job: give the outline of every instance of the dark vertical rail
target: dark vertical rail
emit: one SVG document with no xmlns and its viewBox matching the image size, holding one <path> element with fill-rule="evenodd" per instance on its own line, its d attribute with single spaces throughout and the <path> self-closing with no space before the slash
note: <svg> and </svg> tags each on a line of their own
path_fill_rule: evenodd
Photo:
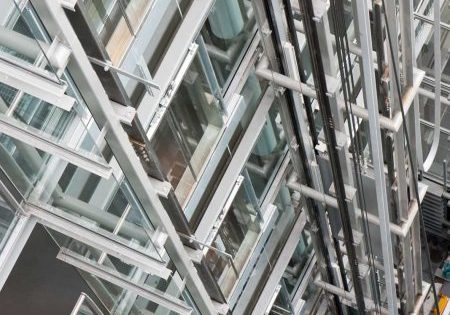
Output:
<svg viewBox="0 0 450 315">
<path fill-rule="evenodd" d="M 263 1 L 269 26 L 272 31 L 271 34 L 275 48 L 275 52 L 279 67 L 282 74 L 286 73 L 282 60 L 282 45 L 278 30 L 275 21 L 275 13 L 272 6 L 269 3 L 269 1 Z M 332 284 L 337 284 L 337 282 L 334 278 L 333 269 L 331 263 L 330 254 L 327 250 L 324 239 L 323 231 L 319 228 L 317 229 L 317 245 L 320 251 L 317 255 L 322 258 L 325 265 L 325 271 L 326 279 L 323 279 Z M 308 165 L 306 153 L 303 141 L 297 124 L 293 123 L 292 125 L 295 138 L 299 147 L 298 150 L 302 164 L 301 166 L 304 173 L 305 181 L 309 187 L 313 187 L 313 182 L 311 173 Z M 311 218 L 317 226 L 320 225 L 319 211 L 314 201 L 310 198 L 306 198 L 306 203 L 307 209 L 310 209 Z M 292 91 L 288 90 L 286 96 L 287 105 L 292 121 L 296 121 L 295 106 Z M 342 306 L 337 295 L 333 295 L 333 300 L 336 310 L 339 315 L 343 314 Z"/>
<path fill-rule="evenodd" d="M 296 59 L 297 64 L 301 82 L 306 83 L 307 79 L 304 72 L 304 68 L 303 63 L 301 59 L 301 54 L 300 47 L 297 35 L 297 32 L 295 28 L 292 8 L 290 0 L 283 0 L 288 29 L 291 41 L 294 47 Z M 303 94 L 303 100 L 304 104 L 311 135 L 313 142 L 314 148 L 318 143 L 318 138 L 316 132 L 314 117 L 311 105 L 312 105 L 312 100 L 307 96 Z"/>
<path fill-rule="evenodd" d="M 312 64 L 313 74 L 319 106 L 323 122 L 325 135 L 333 177 L 341 220 L 344 237 L 344 241 L 349 259 L 357 307 L 359 314 L 365 314 L 365 305 L 364 296 L 358 266 L 359 264 L 356 255 L 353 233 L 351 225 L 348 207 L 345 199 L 345 190 L 341 168 L 339 164 L 339 159 L 337 149 L 337 143 L 334 128 L 334 123 L 331 111 L 329 100 L 327 96 L 327 90 L 326 81 L 323 64 L 320 54 L 320 47 L 318 39 L 317 29 L 314 20 L 314 12 L 311 0 L 299 0 L 299 4 L 303 14 L 303 21 Z"/>
</svg>

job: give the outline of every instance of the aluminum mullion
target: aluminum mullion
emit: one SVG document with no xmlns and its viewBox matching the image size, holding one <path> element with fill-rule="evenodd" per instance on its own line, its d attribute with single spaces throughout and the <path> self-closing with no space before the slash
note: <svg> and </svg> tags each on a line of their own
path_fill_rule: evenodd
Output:
<svg viewBox="0 0 450 315">
<path fill-rule="evenodd" d="M 192 312 L 192 308 L 185 302 L 158 290 L 144 285 L 139 285 L 134 283 L 120 274 L 118 272 L 100 264 L 95 264 L 87 258 L 66 248 L 61 248 L 57 256 L 57 258 L 73 266 L 107 281 L 118 286 L 134 292 L 136 294 L 164 307 L 171 311 L 176 312 L 182 315 L 190 315 Z"/>
<path fill-rule="evenodd" d="M 57 143 L 52 139 L 38 130 L 29 126 L 23 124 L 3 114 L 0 114 L 0 132 L 24 143 L 56 156 L 85 170 L 107 179 L 111 176 L 112 170 L 107 163 L 102 162 L 99 157 L 93 154 L 88 155 L 74 150 L 63 144 Z"/>
</svg>

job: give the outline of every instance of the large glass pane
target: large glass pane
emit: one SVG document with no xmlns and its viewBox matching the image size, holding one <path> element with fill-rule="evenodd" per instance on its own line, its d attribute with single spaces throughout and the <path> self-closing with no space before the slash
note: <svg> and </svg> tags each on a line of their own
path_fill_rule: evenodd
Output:
<svg viewBox="0 0 450 315">
<path fill-rule="evenodd" d="M 87 111 L 83 103 L 75 102 L 71 111 L 66 111 L 62 109 L 5 84 L 0 83 L 0 116 L 15 118 L 21 127 L 34 133 L 39 134 L 48 138 L 55 142 L 75 150 L 89 155 L 98 160 L 103 160 L 100 150 L 95 143 L 94 137 L 99 134 L 99 130 L 91 116 Z M 75 91 L 70 87 L 66 93 L 80 100 Z"/>
<path fill-rule="evenodd" d="M 258 211 L 255 207 L 253 200 L 244 184 L 242 184 L 227 213 L 220 227 L 217 235 L 213 241 L 212 246 L 217 249 L 230 255 L 232 260 L 232 264 L 227 263 L 216 251 L 212 249 L 208 251 L 207 257 L 208 263 L 225 296 L 229 295 L 246 263 L 255 246 L 261 231 L 261 222 Z"/>
<path fill-rule="evenodd" d="M 30 198 L 32 202 L 44 207 L 49 211 L 59 214 L 65 212 L 71 215 L 70 220 L 77 219 L 90 229 L 99 230 L 119 238 L 131 246 L 159 260 L 163 260 L 151 239 L 154 229 L 146 217 L 142 208 L 138 203 L 126 180 L 118 180 L 113 177 L 105 179 L 69 164 L 62 162 L 65 167 L 61 167 L 59 172 L 54 174 L 53 178 L 47 178 L 43 176 L 39 183 L 38 187 L 46 186 L 42 192 L 36 189 Z M 45 172 L 51 172 L 51 168 L 47 168 Z M 52 166 L 57 162 L 53 161 Z"/>
<path fill-rule="evenodd" d="M 246 50 L 246 46 L 254 33 L 255 27 L 255 21 L 251 1 L 247 0 L 217 0 L 214 5 L 204 26 L 201 33 L 206 43 L 207 49 L 209 55 L 218 81 L 221 88 L 224 89 L 232 76 Z"/>
<path fill-rule="evenodd" d="M 190 67 L 182 83 L 177 91 L 167 112 L 152 141 L 158 158 L 168 178 L 174 187 L 176 196 L 182 206 L 190 194 L 198 176 L 202 171 L 210 154 L 213 150 L 217 139 L 222 129 L 223 123 L 219 102 L 211 91 L 201 67 L 199 55 L 197 56 Z"/>
<path fill-rule="evenodd" d="M 21 64 L 25 66 L 32 66 L 39 70 L 39 72 L 57 81 L 59 80 L 55 70 L 52 66 L 47 54 L 50 47 L 49 41 L 44 35 L 43 29 L 39 22 L 34 16 L 32 6 L 28 3 L 20 7 L 16 0 L 4 0 L 2 3 L 2 12 L 9 12 L 8 17 L 0 27 L 0 59 L 9 62 Z"/>
<path fill-rule="evenodd" d="M 189 304 L 190 299 L 186 299 L 189 295 L 183 291 L 184 282 L 175 270 L 166 280 L 145 272 L 139 268 L 115 257 L 104 253 L 97 249 L 63 235 L 52 230 L 48 230 L 58 245 L 63 249 L 61 258 L 64 259 L 64 255 L 68 255 L 87 264 L 95 271 L 100 269 L 107 273 L 115 276 L 114 281 L 128 282 L 137 286 L 145 290 L 156 290 L 174 301 L 178 300 Z M 143 291 L 128 290 L 118 285 L 120 283 L 106 281 L 105 279 L 77 267 L 81 275 L 98 298 L 111 314 L 176 314 L 164 307 L 138 294 Z"/>
<path fill-rule="evenodd" d="M 125 17 L 121 0 L 84 0 L 82 4 L 87 15 L 90 20 L 92 27 L 105 46 L 111 60 L 114 64 L 118 64 L 133 39 L 133 33 L 129 26 Z"/>
<path fill-rule="evenodd" d="M 270 184 L 282 158 L 286 149 L 286 141 L 280 115 L 277 102 L 271 108 L 267 115 L 265 124 L 262 130 L 247 162 L 246 167 L 250 175 L 251 180 L 257 196 L 260 201 L 264 197 L 266 190 Z"/>
<path fill-rule="evenodd" d="M 148 16 L 153 26 L 148 32 L 150 40 L 147 50 L 144 55 L 148 65 L 148 68 L 152 76 L 155 76 L 163 59 L 187 13 L 193 1 L 194 0 L 157 0 Z"/>
<path fill-rule="evenodd" d="M 263 93 L 267 87 L 267 81 L 259 81 L 254 72 L 251 72 L 239 94 L 243 96 L 244 103 L 239 106 L 244 106 L 244 113 L 237 126 L 220 160 L 219 165 L 215 167 L 215 171 L 205 191 L 202 192 L 203 198 L 192 213 L 187 214 L 191 224 L 195 227 L 197 221 L 201 216 L 203 212 L 206 208 L 214 193 L 218 183 L 219 183 L 238 146 L 241 139 L 264 93 Z"/>
</svg>

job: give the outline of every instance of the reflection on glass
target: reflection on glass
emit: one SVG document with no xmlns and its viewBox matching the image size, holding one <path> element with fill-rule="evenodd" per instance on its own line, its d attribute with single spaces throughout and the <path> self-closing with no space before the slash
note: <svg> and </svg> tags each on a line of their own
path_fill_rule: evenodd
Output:
<svg viewBox="0 0 450 315">
<path fill-rule="evenodd" d="M 146 273 L 136 266 L 129 264 L 113 256 L 103 253 L 97 249 L 89 246 L 52 230 L 49 231 L 53 238 L 59 246 L 64 248 L 64 251 L 73 253 L 74 255 L 87 258 L 86 262 L 94 267 L 102 269 L 109 273 L 116 275 L 125 281 L 136 284 L 145 290 L 156 290 L 161 293 L 174 300 L 178 299 L 189 303 L 190 299 L 186 299 L 187 292 L 183 292 L 180 286 L 183 282 L 179 275 L 176 271 L 166 280 L 154 275 Z M 145 313 L 158 314 L 172 314 L 171 311 L 158 304 L 139 296 L 136 291 L 127 290 L 102 278 L 77 268 L 81 275 L 98 298 L 111 314 L 141 314 Z"/>
<path fill-rule="evenodd" d="M 220 181 L 238 146 L 239 142 L 249 123 L 256 109 L 267 86 L 267 81 L 259 81 L 255 74 L 252 72 L 247 79 L 240 93 L 245 101 L 241 106 L 245 107 L 243 116 L 239 122 L 233 135 L 227 145 L 227 148 L 224 152 L 218 166 L 216 167 L 210 183 L 209 183 L 204 192 L 202 192 L 203 198 L 197 206 L 192 216 L 194 219 L 189 218 L 193 225 L 195 225 L 196 219 L 200 217 L 207 206 L 213 195 L 215 187 Z"/>
<path fill-rule="evenodd" d="M 192 0 L 155 0 L 151 1 L 147 0 L 83 0 L 84 10 L 92 27 L 104 45 L 113 64 L 119 65 L 127 50 L 137 34 L 144 20 L 148 15 L 155 25 L 159 26 L 150 30 L 148 36 L 151 38 L 150 49 L 154 51 L 148 56 L 149 62 L 149 70 L 153 75 L 159 65 L 160 61 L 178 28 Z"/>
<path fill-rule="evenodd" d="M 9 12 L 8 18 L 1 22 L 5 23 L 0 25 L 0 58 L 4 62 L 11 63 L 20 67 L 30 68 L 36 71 L 41 75 L 47 77 L 56 82 L 60 82 L 57 74 L 58 66 L 54 66 L 57 62 L 52 63 L 49 55 L 50 47 L 50 40 L 39 21 L 35 16 L 34 10 L 30 3 L 24 3 L 22 10 L 16 0 L 3 0 L 2 7 L 3 12 Z"/>
<path fill-rule="evenodd" d="M 66 111 L 58 107 L 52 105 L 38 98 L 32 96 L 5 84 L 0 83 L 0 115 L 11 116 L 22 124 L 22 128 L 30 130 L 34 133 L 48 137 L 53 141 L 96 158 L 102 160 L 100 149 L 96 146 L 92 133 L 98 134 L 99 131 L 90 114 L 85 111 L 84 104 L 76 102 L 71 111 Z M 70 85 L 67 91 L 67 94 L 75 97 L 74 87 Z"/>
<path fill-rule="evenodd" d="M 167 112 L 152 141 L 157 155 L 164 172 L 174 188 L 179 202 L 183 205 L 189 195 L 212 151 L 222 128 L 223 124 L 218 102 L 212 93 L 200 65 L 199 57 L 197 56 L 187 72 L 181 85 L 177 91 Z"/>
<path fill-rule="evenodd" d="M 237 65 L 244 54 L 246 45 L 253 34 L 255 22 L 251 1 L 247 0 L 217 0 L 214 5 L 204 26 L 201 33 L 206 43 L 208 52 L 218 81 L 221 88 L 224 89 L 232 75 L 234 67 Z"/>
<path fill-rule="evenodd" d="M 261 230 L 260 227 L 261 221 L 251 199 L 243 185 L 241 186 L 237 194 L 220 227 L 217 235 L 212 243 L 213 247 L 221 251 L 229 254 L 232 260 L 232 264 L 214 250 L 210 249 L 206 256 L 210 268 L 224 295 L 228 297 L 236 282 L 240 273 L 245 265 L 257 241 Z"/>
<path fill-rule="evenodd" d="M 273 177 L 279 163 L 286 149 L 286 141 L 280 115 L 278 109 L 277 103 L 270 108 L 268 115 L 267 113 L 266 121 L 262 130 L 247 162 L 246 167 L 250 175 L 251 180 L 257 196 L 260 201 L 263 196 Z"/>
</svg>

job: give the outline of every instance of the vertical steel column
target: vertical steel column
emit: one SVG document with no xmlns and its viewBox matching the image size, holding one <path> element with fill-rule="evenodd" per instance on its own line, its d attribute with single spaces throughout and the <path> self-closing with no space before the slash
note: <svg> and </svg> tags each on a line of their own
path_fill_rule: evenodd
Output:
<svg viewBox="0 0 450 315">
<path fill-rule="evenodd" d="M 414 80 L 413 69 L 416 64 L 414 38 L 415 40 L 414 22 L 414 15 L 413 3 L 408 0 L 399 0 L 400 10 L 400 24 L 401 44 L 402 68 L 405 88 L 413 86 Z M 414 309 L 415 296 L 422 293 L 422 265 L 419 216 L 416 216 L 412 225 L 411 229 L 406 238 L 403 239 L 403 249 L 404 259 L 411 260 L 412 267 L 411 278 L 411 282 L 406 284 L 408 292 L 413 296 L 407 296 L 408 299 L 405 304 L 406 308 L 405 311 L 410 312 Z M 411 156 L 413 163 L 410 167 L 417 168 L 417 160 L 421 166 L 423 160 L 421 143 L 420 128 L 416 130 L 416 126 L 420 126 L 419 102 L 416 96 L 413 105 L 413 109 L 407 114 L 408 120 L 407 122 L 410 135 L 412 150 L 416 156 Z M 412 181 L 415 180 L 411 174 L 408 179 L 408 184 L 410 188 L 415 189 Z M 405 267 L 405 277 L 408 270 L 408 266 Z M 402 164 L 398 166 L 404 168 Z M 408 287 L 411 283 L 412 281 L 412 286 Z M 412 245 L 412 250 L 409 249 Z"/>
<path fill-rule="evenodd" d="M 394 271 L 394 266 L 391 236 L 389 225 L 390 224 L 388 206 L 386 187 L 386 181 L 384 173 L 384 166 L 381 141 L 381 133 L 379 121 L 378 103 L 377 98 L 374 74 L 374 67 L 371 55 L 373 50 L 372 48 L 369 11 L 368 5 L 366 1 L 356 1 L 356 6 L 358 17 L 358 26 L 362 56 L 363 72 L 364 80 L 363 84 L 364 96 L 368 111 L 369 117 L 369 130 L 375 176 L 377 202 L 380 221 L 380 229 L 382 244 L 383 261 L 384 267 L 386 286 L 386 293 L 388 301 L 388 308 L 391 315 L 398 315 Z"/>
</svg>

